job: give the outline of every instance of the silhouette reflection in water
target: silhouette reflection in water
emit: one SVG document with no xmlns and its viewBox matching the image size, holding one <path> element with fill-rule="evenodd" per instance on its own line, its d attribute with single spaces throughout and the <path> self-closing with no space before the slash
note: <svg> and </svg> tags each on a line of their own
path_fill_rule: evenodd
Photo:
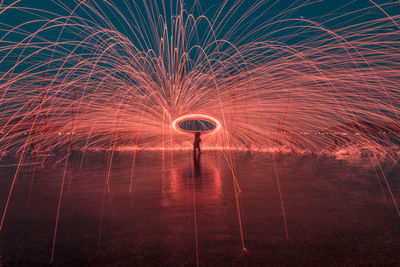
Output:
<svg viewBox="0 0 400 267">
<path fill-rule="evenodd" d="M 201 175 L 201 166 L 200 164 L 201 154 L 198 154 L 198 156 L 195 152 L 193 155 L 194 177 L 199 178 Z"/>
</svg>

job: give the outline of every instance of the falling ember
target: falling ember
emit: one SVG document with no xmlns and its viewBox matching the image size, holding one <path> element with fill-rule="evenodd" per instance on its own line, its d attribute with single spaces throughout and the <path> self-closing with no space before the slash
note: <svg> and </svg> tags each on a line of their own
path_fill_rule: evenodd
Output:
<svg viewBox="0 0 400 267">
<path fill-rule="evenodd" d="M 220 201 L 228 183 L 233 196 L 227 208 L 233 207 L 236 230 L 242 252 L 247 252 L 245 212 L 242 208 L 242 192 L 240 172 L 236 151 L 249 151 L 263 157 L 271 156 L 272 168 L 265 168 L 275 178 L 269 182 L 277 185 L 276 192 L 286 240 L 292 238 L 290 210 L 286 211 L 288 184 L 278 154 L 285 152 L 298 156 L 307 154 L 337 158 L 354 156 L 376 162 L 373 167 L 382 192 L 399 217 L 398 192 L 385 172 L 383 160 L 398 161 L 400 154 L 400 18 L 398 2 L 382 4 L 372 1 L 353 1 L 314 18 L 308 9 L 315 5 L 330 6 L 324 1 L 274 1 L 227 1 L 204 9 L 197 0 L 190 6 L 181 0 L 164 1 L 50 0 L 48 10 L 39 9 L 35 1 L 26 1 L 30 6 L 24 7 L 21 0 L 0 1 L 0 160 L 15 160 L 0 166 L 12 171 L 7 178 L 0 216 L 0 232 L 4 230 L 20 176 L 26 175 L 26 166 L 32 167 L 29 200 L 33 199 L 34 178 L 49 160 L 62 169 L 59 179 L 52 236 L 51 263 L 57 256 L 57 240 L 66 234 L 61 232 L 64 204 L 69 196 L 72 177 L 71 170 L 77 154 L 81 155 L 80 168 L 84 166 L 87 155 L 94 151 L 106 154 L 105 171 L 100 190 L 101 200 L 97 244 L 101 247 L 109 210 L 110 194 L 113 189 L 114 167 L 120 151 L 129 151 L 129 197 L 133 199 L 137 190 L 135 182 L 143 177 L 149 163 L 143 160 L 147 151 L 160 151 L 159 174 L 165 195 L 174 194 L 179 199 L 189 199 L 195 232 L 196 263 L 201 263 L 201 207 L 208 192 L 219 196 L 210 200 Z M 195 154 L 192 160 L 187 151 L 198 149 L 201 140 L 201 151 L 222 155 L 225 171 L 214 166 L 214 161 Z M 203 158 L 211 183 L 210 189 L 200 190 L 206 170 L 200 167 Z M 204 138 L 193 141 L 193 132 L 200 132 Z M 175 161 L 175 153 L 187 153 Z M 258 167 L 251 170 L 249 177 L 258 172 Z M 253 166 L 265 164 L 264 157 Z M 166 207 L 173 197 L 163 199 Z M 150 161 L 158 161 L 153 154 Z"/>
<path fill-rule="evenodd" d="M 213 117 L 201 117 L 215 126 L 204 144 L 204 148 L 268 151 L 286 151 L 331 153 L 335 139 L 330 135 L 287 134 L 294 132 L 327 132 L 333 130 L 351 133 L 337 138 L 337 144 L 367 146 L 391 154 L 394 146 L 400 139 L 398 116 L 400 110 L 398 70 L 400 66 L 399 30 L 394 23 L 397 17 L 389 17 L 386 8 L 371 3 L 369 10 L 384 16 L 376 21 L 363 16 L 365 10 L 354 11 L 344 17 L 332 18 L 325 23 L 324 19 L 288 18 L 283 13 L 274 18 L 283 24 L 276 29 L 276 22 L 262 19 L 253 21 L 251 13 L 244 13 L 242 18 L 223 30 L 222 17 L 210 18 L 195 9 L 189 11 L 177 2 L 176 11 L 140 14 L 125 3 L 122 7 L 101 1 L 83 1 L 72 10 L 65 8 L 66 16 L 50 14 L 46 20 L 37 9 L 38 20 L 27 21 L 15 26 L 3 26 L 0 40 L 3 44 L 0 56 L 1 62 L 9 62 L 2 66 L 0 112 L 2 120 L 0 142 L 2 152 L 20 152 L 24 149 L 40 152 L 62 150 L 67 146 L 81 150 L 118 148 L 122 146 L 153 150 L 183 148 L 190 149 L 185 132 L 176 122 L 182 114 L 209 114 Z M 342 26 L 331 22 L 351 18 L 354 13 L 360 13 L 360 22 Z M 2 12 L 32 12 L 12 5 L 2 7 Z M 105 17 L 103 11 L 119 17 L 115 20 Z M 390 138 L 382 139 L 380 132 L 390 132 Z M 20 30 L 25 24 L 32 24 L 29 31 Z M 245 26 L 254 29 L 249 32 L 238 30 Z M 292 6 L 291 13 L 305 6 Z M 91 24 L 85 19 L 84 14 L 91 16 Z M 129 13 L 120 12 L 124 5 Z M 256 9 L 269 4 L 262 2 Z M 66 137 L 66 133 L 76 133 Z"/>
</svg>

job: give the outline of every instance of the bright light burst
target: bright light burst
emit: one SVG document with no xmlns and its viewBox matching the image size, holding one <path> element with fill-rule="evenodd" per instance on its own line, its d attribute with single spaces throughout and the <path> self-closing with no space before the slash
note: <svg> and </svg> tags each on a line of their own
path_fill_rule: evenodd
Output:
<svg viewBox="0 0 400 267">
<path fill-rule="evenodd" d="M 9 4 L 3 2 L 0 11 L 4 19 L 7 15 L 22 18 L 18 23 L 7 25 L 5 20 L 1 21 L 1 86 L 0 114 L 2 119 L 0 142 L 2 151 L 46 151 L 63 150 L 67 147 L 77 149 L 117 149 L 122 147 L 134 149 L 191 149 L 192 139 L 174 130 L 174 120 L 188 114 L 202 114 L 210 116 L 220 122 L 221 130 L 204 138 L 204 148 L 270 151 L 280 150 L 331 152 L 338 144 L 355 144 L 390 151 L 398 140 L 400 47 L 399 14 L 389 14 L 399 3 L 379 5 L 372 1 L 360 9 L 345 11 L 340 9 L 323 16 L 310 19 L 295 15 L 313 4 L 307 1 L 296 2 L 274 13 L 274 8 L 284 1 L 262 1 L 244 9 L 245 1 L 227 2 L 204 12 L 197 3 L 188 7 L 182 3 L 121 1 L 115 2 L 100 0 L 77 1 L 73 6 L 55 0 L 51 3 L 58 6 L 57 12 L 22 7 L 20 1 Z M 381 138 L 386 131 L 391 137 Z"/>
<path fill-rule="evenodd" d="M 400 98 L 400 50 L 399 3 L 378 4 L 371 0 L 353 1 L 312 18 L 303 15 L 315 5 L 326 6 L 328 1 L 225 1 L 204 11 L 197 0 L 191 7 L 181 1 L 85 0 L 73 1 L 49 0 L 47 9 L 23 6 L 24 1 L 0 1 L 0 157 L 9 152 L 17 152 L 18 162 L 0 223 L 1 231 L 16 180 L 24 163 L 30 164 L 54 151 L 65 162 L 58 204 L 51 259 L 53 260 L 64 185 L 71 150 L 111 150 L 106 177 L 99 235 L 100 242 L 106 192 L 108 188 L 114 151 L 120 149 L 135 150 L 132 165 L 130 192 L 132 188 L 137 149 L 159 150 L 192 149 L 192 139 L 178 124 L 186 119 L 207 120 L 216 128 L 203 137 L 202 149 L 341 153 L 347 149 L 370 155 L 380 152 L 393 156 L 398 151 Z M 238 196 L 240 192 L 231 153 L 225 153 L 232 174 L 243 250 L 246 251 Z M 275 169 L 287 239 L 288 233 L 278 174 Z M 381 167 L 381 172 L 398 214 L 399 208 Z"/>
</svg>

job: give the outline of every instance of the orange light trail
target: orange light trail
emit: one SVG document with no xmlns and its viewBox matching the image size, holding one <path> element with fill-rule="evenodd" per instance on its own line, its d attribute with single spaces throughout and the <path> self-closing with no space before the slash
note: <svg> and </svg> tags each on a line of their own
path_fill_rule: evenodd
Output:
<svg viewBox="0 0 400 267">
<path fill-rule="evenodd" d="M 154 0 L 146 1 L 139 5 L 134 1 L 118 1 L 92 0 L 80 1 L 72 8 L 60 0 L 52 0 L 58 7 L 57 12 L 22 6 L 20 1 L 0 2 L 0 158 L 8 154 L 16 154 L 19 158 L 1 217 L 0 232 L 4 226 L 7 211 L 19 173 L 23 167 L 53 154 L 65 163 L 58 202 L 51 258 L 53 262 L 66 173 L 72 150 L 89 151 L 109 151 L 109 156 L 100 218 L 99 241 L 100 245 L 104 214 L 114 152 L 120 150 L 134 151 L 128 192 L 134 193 L 136 152 L 140 150 L 172 151 L 193 149 L 192 133 L 179 127 L 180 123 L 189 120 L 206 120 L 216 127 L 204 133 L 201 150 L 222 150 L 231 169 L 243 252 L 246 250 L 239 195 L 241 191 L 232 158 L 232 151 L 311 153 L 322 155 L 362 155 L 366 149 L 377 160 L 383 159 L 398 160 L 400 153 L 400 35 L 398 2 L 380 5 L 371 0 L 366 7 L 338 15 L 334 12 L 312 18 L 294 17 L 311 3 L 307 1 L 291 5 L 276 15 L 270 8 L 270 0 L 260 0 L 240 14 L 242 1 L 226 1 L 212 14 L 202 11 L 197 0 L 191 9 L 185 9 L 183 1 L 176 1 L 175 11 Z M 279 192 L 286 236 L 289 240 L 283 193 L 274 161 L 274 170 Z M 398 200 L 381 168 L 380 170 L 396 210 L 400 217 Z M 8 12 L 19 19 L 14 26 L 3 20 Z M 32 163 L 25 155 L 38 155 Z M 194 217 L 196 218 L 195 196 L 193 192 Z"/>
<path fill-rule="evenodd" d="M 203 133 L 203 135 L 210 134 L 214 134 L 219 131 L 222 127 L 220 122 L 216 119 L 208 115 L 202 114 L 188 114 L 179 117 L 172 122 L 171 127 L 177 132 L 181 134 L 192 135 L 192 132 L 187 131 L 183 130 L 179 127 L 179 123 L 180 123 L 186 120 L 201 120 L 201 119 L 212 122 L 215 126 L 215 128 L 211 130 L 209 130 Z"/>
</svg>

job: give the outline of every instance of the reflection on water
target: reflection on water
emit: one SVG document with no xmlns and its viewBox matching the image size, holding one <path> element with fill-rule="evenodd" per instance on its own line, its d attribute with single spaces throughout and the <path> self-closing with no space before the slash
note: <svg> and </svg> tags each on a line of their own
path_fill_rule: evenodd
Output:
<svg viewBox="0 0 400 267">
<path fill-rule="evenodd" d="M 168 265 L 175 266 L 200 264 L 205 266 L 260 265 L 282 266 L 371 265 L 395 265 L 400 263 L 398 252 L 400 245 L 400 219 L 395 212 L 391 198 L 376 164 L 370 164 L 367 160 L 349 163 L 325 157 L 290 155 L 275 155 L 276 170 L 279 178 L 290 240 L 286 239 L 279 194 L 271 155 L 263 153 L 232 153 L 232 160 L 236 177 L 242 191 L 239 198 L 240 210 L 242 216 L 244 240 L 248 253 L 243 253 L 232 172 L 224 153 L 207 152 L 196 158 L 189 152 L 160 153 L 139 151 L 133 162 L 133 153 L 119 153 L 114 155 L 110 173 L 108 190 L 104 191 L 110 156 L 106 153 L 72 154 L 67 169 L 55 250 L 55 265 Z M 50 160 L 43 168 L 24 167 L 14 189 L 3 230 L 0 234 L 0 264 L 29 266 L 47 264 L 50 258 L 56 214 L 64 165 L 63 161 Z M 0 169 L 0 208 L 4 209 L 15 167 L 13 160 L 5 158 Z M 383 168 L 397 201 L 399 202 L 400 184 L 397 178 L 399 169 L 384 163 Z M 99 245 L 99 231 L 102 239 Z"/>
<path fill-rule="evenodd" d="M 219 202 L 221 197 L 221 176 L 219 170 L 213 161 L 215 159 L 207 157 L 202 160 L 200 155 L 193 157 L 188 156 L 182 162 L 179 158 L 171 162 L 169 173 L 169 177 L 162 176 L 169 185 L 163 189 L 164 195 L 170 195 L 173 199 L 184 201 L 187 197 L 187 190 L 192 189 L 188 187 L 193 187 L 192 191 L 197 193 L 199 197 L 205 197 L 203 201 L 208 201 Z M 192 157 L 192 162 L 190 161 Z"/>
</svg>

